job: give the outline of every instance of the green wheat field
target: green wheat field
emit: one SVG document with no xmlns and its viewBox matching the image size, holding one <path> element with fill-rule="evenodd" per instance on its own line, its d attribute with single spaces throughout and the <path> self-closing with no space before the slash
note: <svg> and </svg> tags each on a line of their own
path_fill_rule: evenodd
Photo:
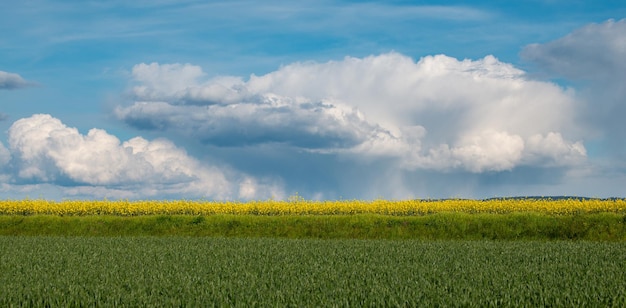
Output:
<svg viewBox="0 0 626 308">
<path fill-rule="evenodd" d="M 543 199 L 404 201 L 349 201 L 321 202 L 293 199 L 285 202 L 225 203 L 178 201 L 82 201 L 8 200 L 0 203 L 0 307 L 7 307 L 99 307 L 108 306 L 131 307 L 161 306 L 258 307 L 355 307 L 359 306 L 404 307 L 566 306 L 573 307 L 626 307 L 626 209 L 624 200 L 570 199 L 548 200 Z"/>
</svg>

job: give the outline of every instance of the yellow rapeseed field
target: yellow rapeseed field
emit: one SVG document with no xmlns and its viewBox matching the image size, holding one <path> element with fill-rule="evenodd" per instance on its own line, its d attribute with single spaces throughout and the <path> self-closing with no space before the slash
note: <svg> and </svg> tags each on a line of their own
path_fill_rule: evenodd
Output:
<svg viewBox="0 0 626 308">
<path fill-rule="evenodd" d="M 122 200 L 111 201 L 105 200 L 70 200 L 60 201 L 38 200 L 0 200 L 0 215 L 71 215 L 75 216 L 94 215 L 111 215 L 126 216 L 149 215 L 204 215 L 227 214 L 278 215 L 322 215 L 367 213 L 389 215 L 422 215 L 445 212 L 480 213 L 496 213 L 535 212 L 556 215 L 560 215 L 607 212 L 612 213 L 626 213 L 626 199 L 605 200 L 593 199 L 586 200 L 574 199 L 551 200 L 547 199 L 503 199 L 481 200 L 452 199 L 446 200 L 382 200 L 364 201 L 356 200 L 334 201 L 315 201 L 305 200 L 299 197 L 293 197 L 286 201 L 267 200 L 263 201 L 231 201 L 227 202 L 188 200 L 175 200 L 171 201 L 159 200 L 134 201 Z"/>
</svg>

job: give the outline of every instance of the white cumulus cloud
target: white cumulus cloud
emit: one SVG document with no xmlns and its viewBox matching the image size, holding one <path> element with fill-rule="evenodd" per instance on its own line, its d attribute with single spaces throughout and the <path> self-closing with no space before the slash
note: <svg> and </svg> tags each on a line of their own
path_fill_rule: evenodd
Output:
<svg viewBox="0 0 626 308">
<path fill-rule="evenodd" d="M 247 81 L 237 77 L 225 76 L 206 80 L 202 68 L 187 64 L 139 64 L 133 68 L 135 103 L 115 109 L 117 117 L 136 128 L 167 130 L 214 145 L 245 146 L 276 142 L 320 153 L 337 153 L 362 157 L 386 157 L 398 160 L 405 169 L 460 169 L 475 172 L 510 170 L 524 164 L 552 165 L 575 164 L 586 159 L 585 148 L 578 139 L 583 135 L 573 121 L 577 102 L 572 92 L 551 83 L 528 79 L 523 71 L 490 55 L 478 60 L 460 60 L 443 55 L 428 56 L 416 61 L 404 55 L 391 53 L 360 58 L 347 57 L 341 61 L 292 63 L 263 76 L 252 75 Z M 562 160 L 560 154 L 571 159 Z"/>
<path fill-rule="evenodd" d="M 184 195 L 188 197 L 202 197 L 222 199 L 281 197 L 281 192 L 278 186 L 220 167 L 206 165 L 191 157 L 184 151 L 166 139 L 148 140 L 141 137 L 136 137 L 124 142 L 100 129 L 91 129 L 85 136 L 76 129 L 67 126 L 58 119 L 46 114 L 38 114 L 16 121 L 8 130 L 9 151 L 0 151 L 0 158 L 11 155 L 15 166 L 15 182 L 32 183 L 48 183 L 68 186 L 68 193 L 81 195 L 88 194 L 112 197 L 143 197 L 163 195 Z"/>
</svg>

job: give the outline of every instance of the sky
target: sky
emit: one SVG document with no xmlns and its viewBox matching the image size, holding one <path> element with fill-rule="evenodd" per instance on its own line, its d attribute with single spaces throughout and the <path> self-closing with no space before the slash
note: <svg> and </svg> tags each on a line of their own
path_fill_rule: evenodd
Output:
<svg viewBox="0 0 626 308">
<path fill-rule="evenodd" d="M 29 0 L 0 2 L 0 198 L 91 199 L 178 199 L 245 200 L 283 199 L 296 194 L 307 199 L 324 200 L 351 199 L 478 198 L 528 196 L 626 197 L 626 52 L 626 6 L 623 1 L 541 0 L 515 1 L 230 1 L 162 0 L 112 1 Z"/>
</svg>

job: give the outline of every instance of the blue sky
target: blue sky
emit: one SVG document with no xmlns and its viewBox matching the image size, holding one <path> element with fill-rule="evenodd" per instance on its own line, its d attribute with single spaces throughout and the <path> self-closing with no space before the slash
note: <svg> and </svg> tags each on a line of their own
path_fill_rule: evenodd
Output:
<svg viewBox="0 0 626 308">
<path fill-rule="evenodd" d="M 0 3 L 0 180 L 0 196 L 7 198 L 176 198 L 249 199 L 282 198 L 297 193 L 308 199 L 485 197 L 528 195 L 580 195 L 596 197 L 623 197 L 626 184 L 626 126 L 622 119 L 626 111 L 626 6 L 619 1 L 288 1 L 34 1 Z"/>
</svg>

